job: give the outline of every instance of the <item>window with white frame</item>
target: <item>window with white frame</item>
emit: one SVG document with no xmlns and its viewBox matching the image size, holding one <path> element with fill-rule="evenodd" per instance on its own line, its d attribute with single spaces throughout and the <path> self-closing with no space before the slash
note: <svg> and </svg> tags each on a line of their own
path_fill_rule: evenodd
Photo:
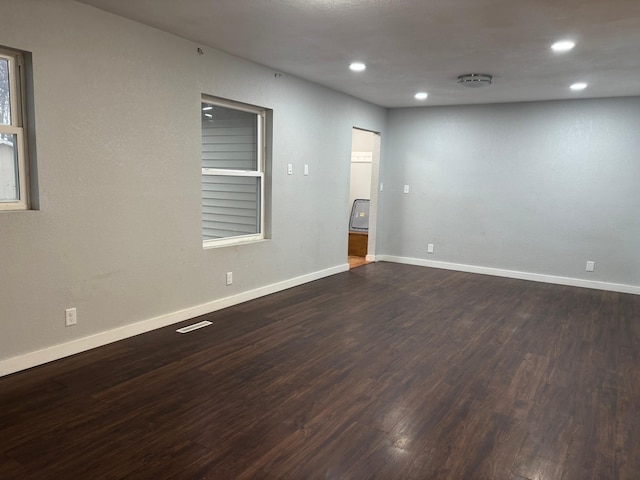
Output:
<svg viewBox="0 0 640 480">
<path fill-rule="evenodd" d="M 202 226 L 203 246 L 218 246 L 248 242 L 264 239 L 265 153 L 265 109 L 207 96 L 203 96 L 201 104 L 202 146 Z"/>
<path fill-rule="evenodd" d="M 27 156 L 24 126 L 25 118 L 24 92 L 25 87 L 24 74 L 24 58 L 21 53 L 0 47 L 0 210 L 24 210 L 29 208 L 27 184 Z"/>
</svg>

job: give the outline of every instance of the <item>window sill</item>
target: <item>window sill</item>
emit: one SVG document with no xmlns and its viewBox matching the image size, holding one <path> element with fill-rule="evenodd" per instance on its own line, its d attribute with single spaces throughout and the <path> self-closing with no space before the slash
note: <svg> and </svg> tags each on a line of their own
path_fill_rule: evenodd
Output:
<svg viewBox="0 0 640 480">
<path fill-rule="evenodd" d="M 15 213 L 37 211 L 36 209 L 31 208 L 24 206 L 13 206 L 10 208 L 8 208 L 0 206 L 0 215 L 7 213 Z"/>
<path fill-rule="evenodd" d="M 203 249 L 205 250 L 214 249 L 244 245 L 260 243 L 268 241 L 270 239 L 264 238 L 251 237 L 253 238 L 244 238 L 246 239 L 238 238 L 227 241 L 213 241 L 203 242 Z"/>
</svg>

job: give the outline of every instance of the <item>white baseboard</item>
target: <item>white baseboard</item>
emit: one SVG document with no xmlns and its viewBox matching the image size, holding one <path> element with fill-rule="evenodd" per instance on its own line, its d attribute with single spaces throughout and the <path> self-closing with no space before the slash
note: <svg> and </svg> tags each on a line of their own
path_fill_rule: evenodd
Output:
<svg viewBox="0 0 640 480">
<path fill-rule="evenodd" d="M 68 342 L 0 361 L 0 377 L 69 356 L 160 328 L 232 306 L 277 292 L 349 270 L 349 264 L 344 264 L 338 266 L 308 274 L 245 292 L 167 314 Z"/>
<path fill-rule="evenodd" d="M 377 255 L 377 261 L 384 261 L 421 266 L 465 272 L 483 274 L 502 277 L 563 285 L 640 295 L 640 286 L 627 285 L 565 277 L 547 275 L 477 266 L 436 261 L 415 258 L 384 255 Z"/>
<path fill-rule="evenodd" d="M 374 262 L 376 261 L 376 257 L 375 255 L 371 255 L 367 254 L 365 258 L 366 261 L 369 262 Z"/>
</svg>

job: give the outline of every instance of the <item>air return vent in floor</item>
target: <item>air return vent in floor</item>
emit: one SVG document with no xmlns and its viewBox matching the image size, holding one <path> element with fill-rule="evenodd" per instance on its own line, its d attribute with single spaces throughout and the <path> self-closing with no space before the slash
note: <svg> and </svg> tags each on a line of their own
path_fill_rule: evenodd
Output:
<svg viewBox="0 0 640 480">
<path fill-rule="evenodd" d="M 208 326 L 212 324 L 212 322 L 208 321 L 202 321 L 176 330 L 176 332 L 183 334 L 188 333 L 195 330 Z"/>
</svg>

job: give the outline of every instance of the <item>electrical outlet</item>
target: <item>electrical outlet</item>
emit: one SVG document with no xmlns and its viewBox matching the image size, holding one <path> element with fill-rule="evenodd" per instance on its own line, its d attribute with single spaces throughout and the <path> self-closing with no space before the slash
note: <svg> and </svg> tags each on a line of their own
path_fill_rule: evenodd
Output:
<svg viewBox="0 0 640 480">
<path fill-rule="evenodd" d="M 310 165 L 306 164 L 304 166 L 304 174 L 305 176 L 309 175 L 309 166 Z"/>
<path fill-rule="evenodd" d="M 379 191 L 382 192 L 383 192 L 383 182 L 380 182 L 380 184 Z"/>
<path fill-rule="evenodd" d="M 67 327 L 72 326 L 77 324 L 77 312 L 75 307 L 73 308 L 69 308 L 65 310 L 65 326 Z"/>
<path fill-rule="evenodd" d="M 406 194 L 410 193 L 409 192 L 409 185 L 404 185 L 403 193 Z"/>
<path fill-rule="evenodd" d="M 293 165 L 291 164 L 287 164 L 287 173 L 288 175 L 292 175 L 293 171 Z"/>
<path fill-rule="evenodd" d="M 595 262 L 593 261 L 587 261 L 586 266 L 586 271 L 589 272 L 593 272 L 595 267 Z"/>
<path fill-rule="evenodd" d="M 434 244 L 428 244 L 427 249 L 427 253 L 432 254 L 434 253 Z"/>
<path fill-rule="evenodd" d="M 232 285 L 233 281 L 233 273 L 231 272 L 227 272 L 226 275 L 226 285 Z"/>
</svg>

